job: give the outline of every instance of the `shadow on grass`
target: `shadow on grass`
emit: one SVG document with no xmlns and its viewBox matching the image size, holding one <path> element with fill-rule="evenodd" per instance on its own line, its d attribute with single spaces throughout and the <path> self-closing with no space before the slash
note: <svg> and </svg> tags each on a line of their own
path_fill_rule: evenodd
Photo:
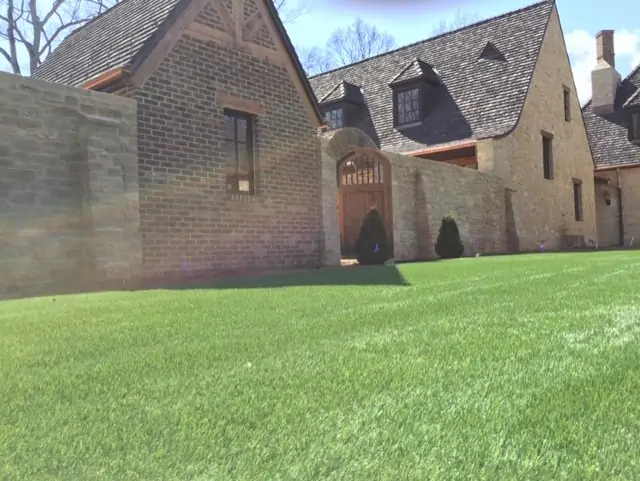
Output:
<svg viewBox="0 0 640 481">
<path fill-rule="evenodd" d="M 239 276 L 231 278 L 222 278 L 218 280 L 203 280 L 191 282 L 186 282 L 165 286 L 160 288 L 176 290 L 193 289 L 239 289 L 272 288 L 302 286 L 377 285 L 410 286 L 395 266 L 369 266 L 359 267 L 335 267 L 312 270 L 295 271 L 273 274 Z"/>
</svg>

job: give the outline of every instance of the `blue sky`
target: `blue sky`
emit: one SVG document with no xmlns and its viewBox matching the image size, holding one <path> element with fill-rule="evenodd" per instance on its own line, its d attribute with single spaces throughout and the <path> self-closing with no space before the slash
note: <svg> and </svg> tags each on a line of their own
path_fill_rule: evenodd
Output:
<svg viewBox="0 0 640 481">
<path fill-rule="evenodd" d="M 296 47 L 322 46 L 335 28 L 348 25 L 359 16 L 364 20 L 393 35 L 399 46 L 428 38 L 434 27 L 444 20 L 448 22 L 454 19 L 458 13 L 487 18 L 520 8 L 535 2 L 535 0 L 324 0 L 318 2 L 312 0 L 287 0 L 291 2 L 301 1 L 308 9 L 308 13 L 287 25 L 287 29 Z M 590 72 L 595 62 L 595 33 L 603 28 L 616 30 L 615 42 L 618 69 L 623 76 L 629 73 L 632 67 L 640 63 L 640 0 L 556 0 L 573 69 L 579 97 L 584 103 L 590 96 Z M 7 69 L 9 65 L 0 58 L 0 69 Z"/>
<path fill-rule="evenodd" d="M 535 3 L 535 0 L 488 0 L 482 1 L 458 0 L 325 0 L 309 6 L 310 12 L 287 25 L 287 29 L 296 47 L 311 47 L 315 45 L 323 45 L 335 27 L 348 25 L 358 16 L 393 35 L 399 45 L 412 43 L 429 37 L 433 29 L 441 20 L 450 21 L 459 13 L 488 18 Z M 640 60 L 640 0 L 556 0 L 580 98 L 584 103 L 590 96 L 590 72 L 595 62 L 595 34 L 601 29 L 612 29 L 616 31 L 615 40 L 618 70 L 624 77 Z"/>
</svg>

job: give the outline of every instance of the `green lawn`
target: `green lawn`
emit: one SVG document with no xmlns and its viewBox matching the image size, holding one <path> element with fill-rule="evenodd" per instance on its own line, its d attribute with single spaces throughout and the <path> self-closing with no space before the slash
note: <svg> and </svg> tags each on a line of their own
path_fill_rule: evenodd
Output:
<svg viewBox="0 0 640 481">
<path fill-rule="evenodd" d="M 468 259 L 393 267 L 327 270 L 240 281 L 212 288 L 81 295 L 0 302 L 0 479 L 41 480 L 387 480 L 640 480 L 640 251 L 586 254 L 554 254 Z"/>
</svg>

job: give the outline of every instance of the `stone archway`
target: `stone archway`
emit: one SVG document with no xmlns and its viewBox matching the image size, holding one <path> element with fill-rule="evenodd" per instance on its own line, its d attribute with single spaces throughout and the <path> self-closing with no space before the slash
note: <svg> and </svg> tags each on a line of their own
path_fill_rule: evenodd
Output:
<svg viewBox="0 0 640 481">
<path fill-rule="evenodd" d="M 355 128 L 345 128 L 325 133 L 321 136 L 323 165 L 323 214 L 325 234 L 325 263 L 331 264 L 340 263 L 340 256 L 353 254 L 355 243 L 364 216 L 371 207 L 377 207 L 384 219 L 391 246 L 393 246 L 392 175 L 390 162 L 365 132 Z M 329 184 L 332 177 L 334 185 Z"/>
</svg>

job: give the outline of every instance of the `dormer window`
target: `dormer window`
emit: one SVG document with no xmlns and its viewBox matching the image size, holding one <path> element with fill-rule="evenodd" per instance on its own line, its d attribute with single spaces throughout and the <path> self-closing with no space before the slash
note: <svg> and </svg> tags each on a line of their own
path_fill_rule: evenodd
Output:
<svg viewBox="0 0 640 481">
<path fill-rule="evenodd" d="M 421 119 L 420 112 L 420 91 L 418 87 L 414 87 L 406 90 L 401 90 L 396 92 L 396 113 L 397 125 L 402 125 L 419 121 Z"/>
<path fill-rule="evenodd" d="M 640 145 L 640 110 L 630 113 L 628 121 L 628 136 L 630 141 L 637 145 Z"/>
<path fill-rule="evenodd" d="M 329 123 L 331 129 L 339 129 L 344 126 L 343 117 L 343 108 L 332 108 L 334 109 L 327 110 L 325 114 L 325 118 Z"/>
<path fill-rule="evenodd" d="M 438 98 L 438 88 L 441 84 L 439 76 L 433 67 L 419 59 L 415 59 L 403 68 L 389 83 L 393 93 L 393 117 L 394 127 L 402 128 L 414 126 L 422 122 Z"/>
</svg>

